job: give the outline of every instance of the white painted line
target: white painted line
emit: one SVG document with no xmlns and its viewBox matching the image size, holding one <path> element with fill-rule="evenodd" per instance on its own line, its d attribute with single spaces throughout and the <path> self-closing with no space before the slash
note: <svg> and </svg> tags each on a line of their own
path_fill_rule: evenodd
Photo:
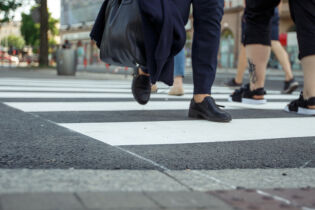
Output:
<svg viewBox="0 0 315 210">
<path fill-rule="evenodd" d="M 131 81 L 121 81 L 109 80 L 111 81 L 105 80 L 82 80 L 60 79 L 56 80 L 52 79 L 12 79 L 0 78 L 0 85 L 4 85 L 9 86 L 15 85 L 27 87 L 43 87 L 41 86 L 56 88 L 64 87 L 75 88 L 75 87 L 80 88 L 90 88 L 94 89 L 103 88 L 124 88 L 130 90 L 131 85 Z M 230 88 L 226 87 L 220 87 L 216 86 L 212 88 L 212 93 L 220 93 L 231 94 L 234 90 Z M 160 88 L 160 92 L 164 93 L 168 93 L 169 87 L 164 84 L 159 82 L 158 87 Z M 189 94 L 193 93 L 193 85 L 189 84 L 184 84 L 185 92 Z M 275 91 L 267 90 L 267 94 L 280 94 L 280 91 Z M 293 95 L 299 95 L 296 91 Z M 4 87 L 2 90 L 6 90 Z"/>
<path fill-rule="evenodd" d="M 85 87 L 79 86 L 75 87 L 71 87 L 55 86 L 56 85 L 50 86 L 11 86 L 7 85 L 5 86 L 0 86 L 0 91 L 17 91 L 15 92 L 21 91 L 19 92 L 27 91 L 54 92 L 79 92 L 83 93 L 90 92 L 97 92 L 104 93 L 108 92 L 115 93 L 131 93 L 131 90 L 129 86 L 118 86 L 115 88 L 107 86 L 106 87 L 102 86 L 94 87 Z M 218 94 L 231 94 L 232 92 L 231 90 L 225 89 L 214 88 L 211 93 L 215 95 Z M 168 94 L 170 88 L 159 88 L 158 91 L 159 94 Z M 192 95 L 194 90 L 190 88 L 186 88 L 185 90 L 185 94 Z M 269 93 L 272 94 L 280 94 L 280 91 L 273 91 Z M 296 98 L 299 96 L 295 95 L 294 97 Z M 152 94 L 153 98 L 155 94 Z M 294 96 L 289 96 L 292 97 Z"/>
<path fill-rule="evenodd" d="M 46 92 L 0 92 L 0 98 L 130 98 L 128 99 L 133 98 L 132 94 L 131 93 L 127 94 L 121 93 L 123 94 L 117 93 L 66 93 L 60 92 L 62 93 Z M 165 94 L 153 94 L 152 93 L 151 98 L 162 99 L 167 98 L 186 99 L 190 99 L 192 98 L 192 94 L 186 94 L 183 96 L 172 96 Z M 297 95 L 268 95 L 264 98 L 272 100 L 292 100 L 297 99 Z M 214 99 L 224 99 L 228 100 L 229 94 L 214 94 L 212 95 Z"/>
<path fill-rule="evenodd" d="M 129 111 L 152 110 L 188 110 L 190 101 L 150 101 L 146 106 L 140 105 L 136 102 L 6 102 L 5 104 L 14 108 L 21 110 L 25 112 L 50 112 L 73 111 Z M 249 105 L 237 103 L 225 102 L 218 102 L 219 105 L 225 106 L 225 109 L 256 109 L 277 110 L 281 110 L 288 104 L 281 102 L 272 102 L 262 105 Z"/>
<path fill-rule="evenodd" d="M 129 94 L 108 93 L 64 93 L 40 92 L 0 92 L 0 98 L 130 98 L 132 97 L 131 93 Z"/>
<path fill-rule="evenodd" d="M 0 85 L 5 86 L 10 86 L 29 87 L 70 87 L 75 88 L 73 87 L 86 88 L 122 88 L 129 89 L 131 88 L 131 84 L 116 84 L 108 83 L 104 82 L 99 84 L 95 83 L 88 83 L 84 82 L 80 83 L 70 83 L 58 82 L 52 83 L 46 82 L 48 83 L 42 82 L 44 83 L 32 82 L 28 82 L 20 81 L 22 82 L 13 83 L 9 82 L 3 83 L 5 82 L 0 82 Z"/>
<path fill-rule="evenodd" d="M 136 102 L 46 102 L 24 103 L 25 102 L 19 103 L 4 103 L 10 106 L 26 112 L 48 112 L 71 111 L 122 111 L 157 110 L 171 110 L 188 109 L 190 102 L 151 102 L 145 106 L 140 105 Z"/>
<path fill-rule="evenodd" d="M 302 137 L 315 137 L 315 118 L 269 118 L 267 119 L 242 119 L 234 120 L 230 123 L 223 124 L 205 121 L 172 121 L 150 122 L 130 122 L 108 123 L 80 123 L 58 124 L 60 125 L 108 144 L 115 145 L 142 145 L 175 144 L 196 143 L 219 142 L 254 140 Z"/>
<path fill-rule="evenodd" d="M 67 83 L 80 84 L 84 83 L 97 84 L 97 83 L 102 84 L 106 83 L 117 84 L 131 84 L 131 80 L 110 80 L 106 79 L 102 80 L 84 79 L 73 79 L 67 78 L 49 79 L 40 78 L 38 79 L 18 78 L 0 78 L 0 84 L 3 82 L 22 83 L 20 82 L 45 83 Z"/>
<path fill-rule="evenodd" d="M 107 88 L 102 87 L 96 88 L 88 88 L 76 87 L 78 88 L 72 87 L 24 87 L 4 86 L 0 86 L 0 91 L 37 91 L 46 92 L 44 91 L 51 92 L 59 92 L 57 91 L 64 92 L 68 91 L 71 92 L 83 92 L 81 93 L 90 92 L 99 92 L 104 93 L 108 92 L 123 93 L 131 93 L 131 89 L 129 88 L 124 89 L 122 88 Z"/>
</svg>

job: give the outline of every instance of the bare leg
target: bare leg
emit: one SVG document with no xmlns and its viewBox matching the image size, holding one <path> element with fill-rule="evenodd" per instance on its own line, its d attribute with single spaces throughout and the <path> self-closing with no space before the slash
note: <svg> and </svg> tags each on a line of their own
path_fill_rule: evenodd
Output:
<svg viewBox="0 0 315 210">
<path fill-rule="evenodd" d="M 235 82 L 240 84 L 243 83 L 243 76 L 247 66 L 246 51 L 246 50 L 244 46 L 245 45 L 240 45 L 239 55 L 238 60 L 237 73 L 235 78 Z"/>
<path fill-rule="evenodd" d="M 271 43 L 271 50 L 273 51 L 282 67 L 284 71 L 285 75 L 285 81 L 289 81 L 294 78 L 293 77 L 291 66 L 288 55 L 286 51 L 282 46 L 279 41 L 272 40 Z"/>
<path fill-rule="evenodd" d="M 184 94 L 183 83 L 183 77 L 181 76 L 175 76 L 173 86 L 170 90 L 168 94 L 171 95 L 173 95 L 180 96 Z"/>
<path fill-rule="evenodd" d="M 197 103 L 202 103 L 204 99 L 208 96 L 210 96 L 210 94 L 194 94 L 194 101 Z"/>
<path fill-rule="evenodd" d="M 304 57 L 301 61 L 304 74 L 304 86 L 303 95 L 304 99 L 308 99 L 314 97 L 315 97 L 315 55 L 311 55 L 311 56 Z M 315 106 L 312 106 L 308 108 L 310 108 L 315 109 Z"/>
<path fill-rule="evenodd" d="M 151 84 L 151 93 L 157 93 L 158 89 L 157 84 L 153 84 L 152 86 Z"/>
<path fill-rule="evenodd" d="M 250 82 L 250 88 L 252 91 L 257 89 L 259 88 L 263 88 L 265 83 L 265 75 L 267 64 L 270 54 L 270 47 L 265 45 L 257 44 L 251 44 L 246 46 L 246 52 L 248 59 L 249 66 Z"/>
<path fill-rule="evenodd" d="M 176 76 L 174 79 L 174 84 L 173 85 L 178 87 L 182 87 L 183 85 L 183 77 L 181 76 Z"/>
<path fill-rule="evenodd" d="M 146 73 L 140 68 L 139 68 L 138 72 L 139 70 L 139 75 L 151 76 L 149 75 L 151 74 Z"/>
</svg>

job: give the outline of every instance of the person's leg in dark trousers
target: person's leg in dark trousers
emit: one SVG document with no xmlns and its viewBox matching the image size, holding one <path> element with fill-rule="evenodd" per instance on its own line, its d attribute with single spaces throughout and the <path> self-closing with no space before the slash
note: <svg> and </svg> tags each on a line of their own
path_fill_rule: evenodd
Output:
<svg viewBox="0 0 315 210">
<path fill-rule="evenodd" d="M 189 112 L 189 116 L 195 118 L 201 118 L 213 121 L 226 122 L 231 121 L 231 115 L 220 109 L 215 103 L 214 99 L 210 96 L 213 83 L 215 78 L 217 63 L 217 57 L 220 41 L 221 26 L 220 24 L 223 14 L 224 0 L 174 0 L 176 3 L 183 16 L 185 24 L 187 22 L 189 17 L 190 5 L 192 2 L 193 6 L 194 30 L 192 55 L 194 90 L 194 96 L 191 102 Z"/>
<path fill-rule="evenodd" d="M 194 84 L 194 96 L 191 102 L 189 112 L 189 116 L 195 118 L 202 118 L 213 121 L 228 122 L 232 119 L 230 114 L 220 109 L 215 103 L 214 99 L 210 96 L 213 83 L 215 79 L 217 64 L 217 59 L 220 41 L 221 29 L 221 21 L 223 14 L 224 0 L 192 0 L 193 5 L 194 31 L 192 51 L 193 78 Z"/>
<path fill-rule="evenodd" d="M 193 79 L 194 81 L 194 94 L 211 94 L 211 88 L 215 79 L 217 64 L 217 59 L 220 41 L 221 29 L 221 21 L 223 14 L 224 0 L 194 0 L 193 3 L 194 32 L 192 51 Z"/>
<path fill-rule="evenodd" d="M 290 112 L 296 112 L 300 114 L 315 115 L 315 51 L 315 0 L 289 0 L 291 14 L 292 18 L 296 24 L 298 42 L 300 54 L 299 55 L 301 62 L 304 74 L 304 85 L 303 92 L 298 100 L 292 101 L 285 109 Z"/>
</svg>

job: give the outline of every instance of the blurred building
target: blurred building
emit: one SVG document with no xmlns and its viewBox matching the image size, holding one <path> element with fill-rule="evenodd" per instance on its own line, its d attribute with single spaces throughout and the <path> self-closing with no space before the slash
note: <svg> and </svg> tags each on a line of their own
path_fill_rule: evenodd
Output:
<svg viewBox="0 0 315 210">
<path fill-rule="evenodd" d="M 61 45 L 65 40 L 69 40 L 73 48 L 79 47 L 84 49 L 84 58 L 81 59 L 85 65 L 103 65 L 99 58 L 99 52 L 95 44 L 90 39 L 89 34 L 92 28 L 94 21 L 103 2 L 103 0 L 61 0 L 61 16 L 60 27 Z M 235 68 L 237 64 L 238 53 L 241 37 L 241 19 L 244 8 L 244 0 L 225 0 L 225 13 L 222 22 L 222 32 L 219 59 L 219 66 L 223 68 Z M 299 62 L 297 59 L 297 52 L 298 54 L 296 39 L 295 29 L 293 21 L 291 19 L 287 0 L 283 0 L 283 4 L 281 8 L 280 19 L 280 36 L 286 40 L 282 40 L 289 53 L 293 68 L 299 68 Z M 186 47 L 189 48 L 191 40 L 188 40 Z M 273 65 L 278 65 L 276 61 Z"/>
<path fill-rule="evenodd" d="M 0 41 L 9 36 L 10 35 L 21 36 L 20 28 L 21 26 L 21 22 L 15 21 L 11 22 L 1 23 L 0 26 Z"/>
<path fill-rule="evenodd" d="M 219 61 L 219 65 L 224 68 L 232 68 L 236 67 L 237 63 L 238 53 L 241 40 L 241 19 L 243 14 L 244 8 L 244 0 L 225 0 L 225 13 L 222 22 L 221 44 L 220 48 Z M 293 68 L 299 68 L 299 62 L 297 59 L 297 54 L 298 52 L 296 39 L 295 26 L 290 16 L 289 6 L 287 0 L 283 0 L 280 8 L 280 20 L 279 31 L 280 35 L 279 37 L 281 42 L 283 46 L 287 48 Z M 278 63 L 274 59 L 269 62 L 270 65 L 276 65 L 270 67 L 277 67 Z"/>
<path fill-rule="evenodd" d="M 61 9 L 60 32 L 61 44 L 67 40 L 71 43 L 73 48 L 75 48 L 79 45 L 80 49 L 84 48 L 83 49 L 82 62 L 87 65 L 103 65 L 100 61 L 99 57 L 99 53 L 95 43 L 91 41 L 89 35 L 93 25 L 102 3 L 103 3 L 103 0 L 61 0 Z"/>
</svg>

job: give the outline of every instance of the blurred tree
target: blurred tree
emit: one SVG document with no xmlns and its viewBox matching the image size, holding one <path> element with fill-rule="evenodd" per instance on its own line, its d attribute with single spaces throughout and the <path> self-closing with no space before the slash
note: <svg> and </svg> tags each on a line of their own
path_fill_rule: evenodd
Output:
<svg viewBox="0 0 315 210">
<path fill-rule="evenodd" d="M 11 35 L 7 37 L 5 37 L 5 38 L 1 40 L 1 44 L 2 46 L 6 46 L 6 45 L 10 47 L 14 47 L 13 48 L 18 50 L 22 49 L 25 45 L 25 42 L 23 38 L 19 36 Z"/>
<path fill-rule="evenodd" d="M 21 6 L 22 6 L 22 0 L 1 0 L 0 3 L 0 14 L 1 14 L 0 18 L 0 22 L 6 22 L 10 20 L 14 15 L 14 11 Z"/>
<path fill-rule="evenodd" d="M 49 48 L 48 43 L 48 32 L 49 28 L 48 21 L 49 17 L 47 4 L 47 0 L 38 0 L 36 1 L 40 3 L 40 45 L 39 64 L 41 66 L 48 66 L 49 62 L 48 57 L 48 52 Z"/>
<path fill-rule="evenodd" d="M 35 21 L 37 21 L 33 14 L 35 10 L 36 10 L 40 7 L 38 6 L 39 5 L 35 6 L 31 9 L 30 14 L 26 14 L 24 13 L 22 14 L 21 33 L 24 38 L 26 45 L 28 45 L 32 46 L 35 52 L 38 52 L 40 44 L 40 24 Z M 51 16 L 51 13 L 49 13 L 48 27 L 49 35 L 49 46 L 54 43 L 54 36 L 58 35 L 59 31 L 56 25 L 59 21 Z"/>
<path fill-rule="evenodd" d="M 39 30 L 40 32 L 40 28 L 39 24 L 35 23 L 31 15 L 29 14 L 22 13 L 21 28 L 20 28 L 22 36 L 23 36 L 26 44 L 34 47 L 39 47 L 39 43 L 40 35 Z"/>
</svg>

